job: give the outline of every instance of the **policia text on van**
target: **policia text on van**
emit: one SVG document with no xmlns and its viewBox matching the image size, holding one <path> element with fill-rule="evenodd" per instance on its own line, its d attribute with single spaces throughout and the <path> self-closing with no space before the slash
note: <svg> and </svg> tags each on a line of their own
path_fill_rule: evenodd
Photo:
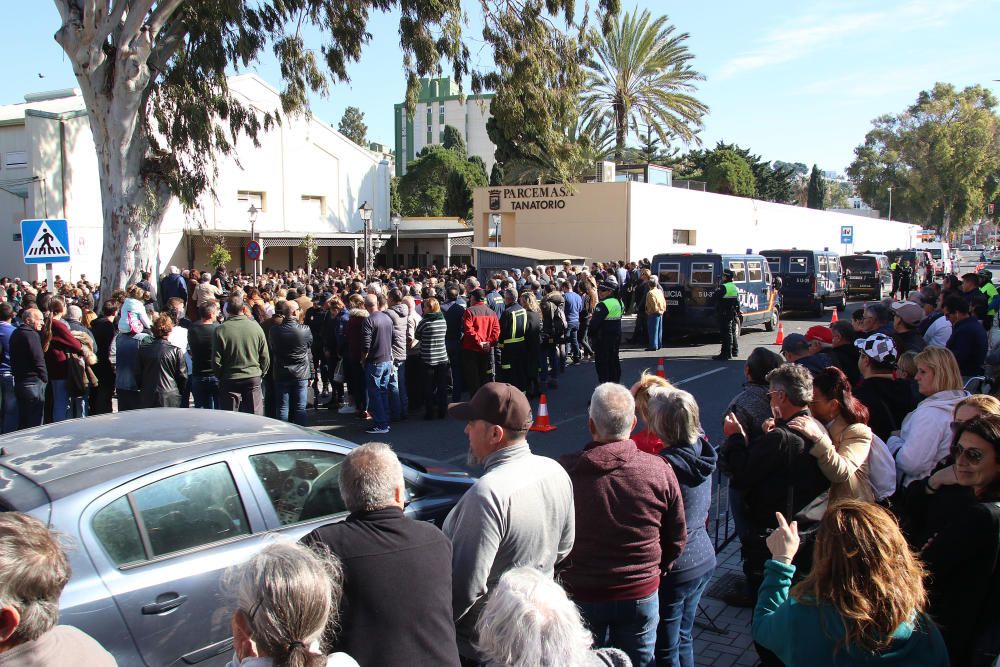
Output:
<svg viewBox="0 0 1000 667">
<path fill-rule="evenodd" d="M 716 309 L 711 299 L 722 278 L 724 269 L 733 272 L 733 284 L 738 293 L 742 323 L 737 325 L 737 337 L 743 326 L 764 326 L 769 332 L 777 328 L 781 307 L 770 270 L 763 256 L 754 254 L 699 253 L 695 254 L 660 254 L 654 256 L 651 263 L 663 290 L 666 302 L 664 329 L 667 334 L 684 335 L 719 331 Z"/>
</svg>

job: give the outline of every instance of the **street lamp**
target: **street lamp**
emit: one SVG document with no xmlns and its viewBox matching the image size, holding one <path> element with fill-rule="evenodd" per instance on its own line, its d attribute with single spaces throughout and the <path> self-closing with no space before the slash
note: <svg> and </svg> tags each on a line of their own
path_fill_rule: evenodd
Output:
<svg viewBox="0 0 1000 667">
<path fill-rule="evenodd" d="M 259 211 L 252 202 L 247 212 L 251 228 L 251 242 L 255 241 L 255 224 Z M 257 278 L 257 259 L 252 259 L 253 269 L 253 277 L 254 283 L 256 286 Z"/>
<path fill-rule="evenodd" d="M 402 263 L 399 259 L 400 255 L 399 250 L 399 230 L 401 222 L 401 219 L 399 215 L 393 215 L 391 219 L 391 223 L 395 232 L 395 240 L 394 253 L 396 258 L 396 262 Z M 397 266 L 397 268 L 403 268 L 398 266 Z"/>
<path fill-rule="evenodd" d="M 894 189 L 890 186 L 886 189 L 888 189 L 889 198 L 888 207 L 888 213 L 887 222 L 891 222 L 892 195 L 892 190 Z"/>
<path fill-rule="evenodd" d="M 496 240 L 495 243 L 495 247 L 500 247 L 501 243 L 501 215 L 497 213 L 493 213 L 490 217 L 491 219 L 493 234 Z"/>
<path fill-rule="evenodd" d="M 374 258 L 372 250 L 371 225 L 373 210 L 366 200 L 358 209 L 362 219 L 364 227 L 365 265 L 365 279 L 366 285 L 369 281 L 370 275 L 374 270 Z"/>
</svg>

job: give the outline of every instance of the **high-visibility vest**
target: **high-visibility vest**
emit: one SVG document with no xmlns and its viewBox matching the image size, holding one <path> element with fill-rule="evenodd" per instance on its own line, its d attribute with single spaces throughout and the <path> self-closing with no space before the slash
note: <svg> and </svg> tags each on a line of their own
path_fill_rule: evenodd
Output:
<svg viewBox="0 0 1000 667">
<path fill-rule="evenodd" d="M 723 287 L 725 291 L 723 298 L 728 299 L 739 299 L 739 294 L 738 289 L 733 282 L 729 282 L 723 283 Z"/>
<path fill-rule="evenodd" d="M 608 314 L 605 318 L 605 321 L 614 320 L 620 320 L 622 317 L 624 308 L 622 303 L 617 297 L 609 297 L 600 302 L 607 308 Z"/>
<path fill-rule="evenodd" d="M 523 342 L 525 338 L 527 318 L 527 312 L 523 308 L 511 311 L 511 337 L 503 340 L 500 343 L 505 344 Z"/>
</svg>

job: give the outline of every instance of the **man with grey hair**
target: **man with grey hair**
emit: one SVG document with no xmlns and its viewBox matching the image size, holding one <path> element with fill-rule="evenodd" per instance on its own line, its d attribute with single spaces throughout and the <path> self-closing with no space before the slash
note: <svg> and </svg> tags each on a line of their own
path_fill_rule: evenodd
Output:
<svg viewBox="0 0 1000 667">
<path fill-rule="evenodd" d="M 406 490 L 402 466 L 389 444 L 369 443 L 352 450 L 341 464 L 338 485 L 343 502 L 350 513 L 346 521 L 321 527 L 306 536 L 302 541 L 311 547 L 327 548 L 340 559 L 345 576 L 343 613 L 332 650 L 347 652 L 362 666 L 387 666 L 434 665 L 457 666 L 459 662 L 452 612 L 451 544 L 442 532 L 429 523 L 407 518 L 404 513 Z"/>
<path fill-rule="evenodd" d="M 763 579 L 763 565 L 771 557 L 764 540 L 769 531 L 777 527 L 776 512 L 782 512 L 788 520 L 827 489 L 830 484 L 819 468 L 816 458 L 809 454 L 810 445 L 800 433 L 789 428 L 788 424 L 796 417 L 809 414 L 808 406 L 813 396 L 812 376 L 808 369 L 798 364 L 786 363 L 769 372 L 766 377 L 769 386 L 768 397 L 773 418 L 764 422 L 762 435 L 749 439 L 742 424 L 731 412 L 726 415 L 723 427 L 726 440 L 720 455 L 730 475 L 730 485 L 739 490 L 747 510 L 747 538 L 740 543 L 751 598 L 755 597 Z M 755 600 L 748 599 L 745 604 L 753 608 Z"/>
<path fill-rule="evenodd" d="M 114 658 L 91 637 L 74 627 L 57 625 L 60 596 L 70 577 L 69 560 L 54 535 L 38 519 L 19 512 L 0 512 L 0 665 L 56 665 L 77 664 L 95 667 L 113 667 L 117 664 Z"/>
<path fill-rule="evenodd" d="M 628 654 L 634 665 L 652 665 L 659 617 L 659 584 L 686 544 L 686 523 L 681 491 L 673 470 L 662 457 L 641 451 L 629 437 L 636 423 L 634 398 L 627 387 L 609 381 L 598 386 L 591 397 L 588 424 L 592 440 L 582 451 L 560 457 L 572 480 L 577 529 L 575 544 L 561 577 L 571 597 L 578 603 L 598 646 L 619 648 Z"/>
</svg>

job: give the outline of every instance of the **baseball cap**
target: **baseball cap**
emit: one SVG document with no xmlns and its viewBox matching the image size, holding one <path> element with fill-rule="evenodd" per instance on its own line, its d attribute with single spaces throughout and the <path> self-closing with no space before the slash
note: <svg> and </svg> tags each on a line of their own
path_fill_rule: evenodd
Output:
<svg viewBox="0 0 1000 667">
<path fill-rule="evenodd" d="M 785 336 L 781 349 L 782 352 L 788 351 L 797 352 L 808 349 L 808 341 L 804 335 L 797 333 L 792 333 Z"/>
<path fill-rule="evenodd" d="M 893 313 L 904 321 L 908 326 L 914 326 L 920 323 L 924 316 L 923 310 L 918 304 L 908 301 L 894 303 L 892 306 Z"/>
<path fill-rule="evenodd" d="M 893 339 L 886 335 L 881 333 L 876 333 L 866 338 L 860 338 L 855 341 L 855 346 L 864 354 L 870 358 L 884 364 L 895 364 L 897 360 L 897 352 Z"/>
<path fill-rule="evenodd" d="M 808 329 L 805 335 L 805 339 L 808 341 L 819 341 L 828 344 L 832 344 L 832 332 L 828 327 L 821 325 L 815 325 Z"/>
<path fill-rule="evenodd" d="M 480 387 L 470 401 L 449 404 L 448 415 L 453 418 L 464 421 L 481 420 L 515 431 L 528 430 L 532 424 L 531 407 L 524 393 L 519 389 L 507 383 L 489 382 Z"/>
</svg>

